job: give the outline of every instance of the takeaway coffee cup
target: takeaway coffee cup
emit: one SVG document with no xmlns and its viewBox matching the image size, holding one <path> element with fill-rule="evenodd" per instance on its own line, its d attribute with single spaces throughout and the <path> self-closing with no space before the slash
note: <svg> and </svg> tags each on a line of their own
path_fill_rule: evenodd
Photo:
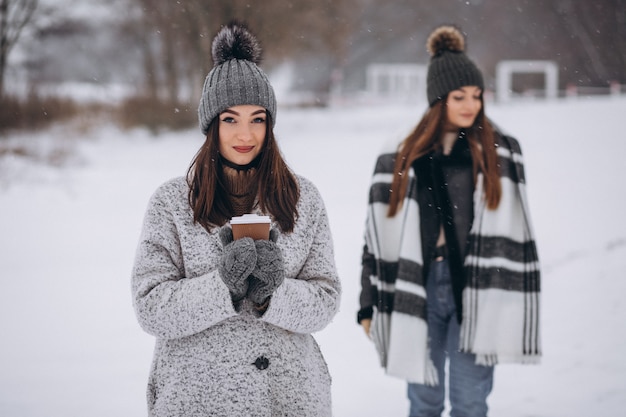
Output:
<svg viewBox="0 0 626 417">
<path fill-rule="evenodd" d="M 270 216 L 260 216 L 256 214 L 244 214 L 243 216 L 233 217 L 230 222 L 233 233 L 233 237 L 235 240 L 243 237 L 250 237 L 255 240 L 269 240 L 270 222 Z"/>
</svg>

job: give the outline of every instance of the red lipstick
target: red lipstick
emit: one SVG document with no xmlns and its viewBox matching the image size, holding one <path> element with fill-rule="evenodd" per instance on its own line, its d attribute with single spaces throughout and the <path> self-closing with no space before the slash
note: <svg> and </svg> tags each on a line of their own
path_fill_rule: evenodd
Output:
<svg viewBox="0 0 626 417">
<path fill-rule="evenodd" d="M 253 150 L 254 148 L 254 146 L 234 146 L 233 149 L 240 153 L 247 153 Z"/>
</svg>

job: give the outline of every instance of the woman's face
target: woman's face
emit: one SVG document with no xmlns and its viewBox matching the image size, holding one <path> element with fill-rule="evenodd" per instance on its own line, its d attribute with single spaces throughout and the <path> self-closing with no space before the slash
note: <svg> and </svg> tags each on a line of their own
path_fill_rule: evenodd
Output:
<svg viewBox="0 0 626 417">
<path fill-rule="evenodd" d="M 250 163 L 258 156 L 262 149 L 266 136 L 267 122 L 266 110 L 262 107 L 254 105 L 241 105 L 231 107 L 223 111 L 219 116 L 219 151 L 222 156 L 232 163 L 239 165 L 245 165 Z"/>
<path fill-rule="evenodd" d="M 471 127 L 480 111 L 482 106 L 482 99 L 481 101 L 482 90 L 476 86 L 465 86 L 450 92 L 446 101 L 447 123 L 448 127 L 452 129 L 467 128 Z"/>
</svg>

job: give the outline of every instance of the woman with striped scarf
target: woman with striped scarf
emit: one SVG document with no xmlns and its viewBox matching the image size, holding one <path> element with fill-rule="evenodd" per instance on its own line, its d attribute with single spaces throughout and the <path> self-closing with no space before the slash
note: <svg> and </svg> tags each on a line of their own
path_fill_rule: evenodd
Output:
<svg viewBox="0 0 626 417">
<path fill-rule="evenodd" d="M 449 397 L 452 417 L 487 416 L 487 396 L 492 390 L 494 365 L 502 362 L 537 363 L 541 355 L 539 333 L 539 263 L 528 210 L 522 154 L 517 141 L 498 132 L 485 116 L 483 96 L 484 86 L 482 74 L 464 52 L 464 36 L 453 26 L 441 26 L 430 35 L 427 45 L 431 58 L 427 79 L 427 93 L 430 107 L 412 133 L 395 150 L 379 155 L 370 190 L 361 281 L 362 287 L 358 320 L 374 343 L 387 374 L 405 379 L 408 383 L 411 417 L 440 416 L 444 409 L 446 380 L 445 365 L 449 361 Z"/>
</svg>

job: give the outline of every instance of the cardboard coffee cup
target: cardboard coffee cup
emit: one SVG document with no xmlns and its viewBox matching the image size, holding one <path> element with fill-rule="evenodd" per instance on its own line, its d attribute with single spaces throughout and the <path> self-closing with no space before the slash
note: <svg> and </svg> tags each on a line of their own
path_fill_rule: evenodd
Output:
<svg viewBox="0 0 626 417">
<path fill-rule="evenodd" d="M 255 240 L 268 240 L 271 222 L 269 216 L 260 216 L 256 214 L 244 214 L 243 216 L 233 217 L 230 222 L 235 240 L 243 237 L 250 237 Z"/>
</svg>

